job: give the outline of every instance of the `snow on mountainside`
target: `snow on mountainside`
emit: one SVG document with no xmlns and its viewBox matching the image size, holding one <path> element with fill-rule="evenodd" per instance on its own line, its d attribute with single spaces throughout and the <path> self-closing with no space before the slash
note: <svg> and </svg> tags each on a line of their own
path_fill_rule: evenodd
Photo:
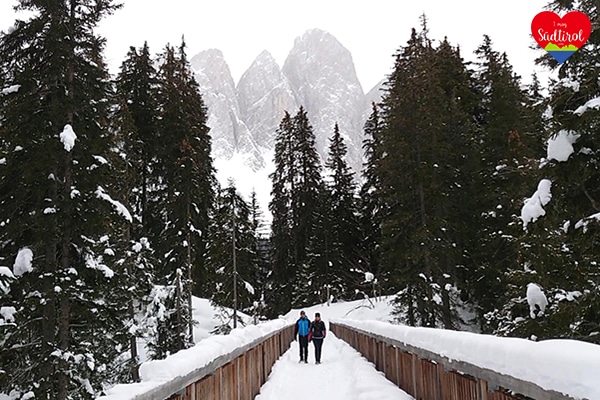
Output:
<svg viewBox="0 0 600 400">
<path fill-rule="evenodd" d="M 220 50 L 214 49 L 209 49 L 198 54 L 191 59 L 191 64 L 200 87 L 203 98 L 208 109 L 208 125 L 211 129 L 213 158 L 222 159 L 229 159 L 236 153 L 246 155 L 246 165 L 253 169 L 259 169 L 264 167 L 264 160 L 248 128 L 240 116 L 240 110 L 233 79 L 229 68 Z"/>
<path fill-rule="evenodd" d="M 192 58 L 191 63 L 195 71 L 209 114 L 208 124 L 211 129 L 213 152 L 218 179 L 225 186 L 228 178 L 233 178 L 241 194 L 248 198 L 252 189 L 256 190 L 262 210 L 268 223 L 271 218 L 268 208 L 271 186 L 268 176 L 273 170 L 273 155 L 276 130 L 286 110 L 293 116 L 301 105 L 305 108 L 315 132 L 317 149 L 324 163 L 326 159 L 330 138 L 336 121 L 348 147 L 348 162 L 355 172 L 359 181 L 363 160 L 362 142 L 364 123 L 371 112 L 371 101 L 380 102 L 382 82 L 365 94 L 358 80 L 351 54 L 340 42 L 327 32 L 315 28 L 297 38 L 282 68 L 278 65 L 269 52 L 263 51 L 243 75 L 236 86 L 222 53 L 215 49 L 203 51 Z"/>
<path fill-rule="evenodd" d="M 313 28 L 297 39 L 283 66 L 283 73 L 289 80 L 294 90 L 298 104 L 304 106 L 315 132 L 317 149 L 323 161 L 326 160 L 330 137 L 333 132 L 334 124 L 337 122 L 348 147 L 348 162 L 355 171 L 360 171 L 362 164 L 363 114 L 366 107 L 366 99 L 362 88 L 357 77 L 351 54 L 337 39 L 327 32 Z"/>
<path fill-rule="evenodd" d="M 269 52 L 263 51 L 242 76 L 237 86 L 237 93 L 242 117 L 257 144 L 266 151 L 274 149 L 275 132 L 286 110 L 291 113 L 298 108 L 294 94 L 287 79 L 282 73 L 281 69 Z"/>
</svg>

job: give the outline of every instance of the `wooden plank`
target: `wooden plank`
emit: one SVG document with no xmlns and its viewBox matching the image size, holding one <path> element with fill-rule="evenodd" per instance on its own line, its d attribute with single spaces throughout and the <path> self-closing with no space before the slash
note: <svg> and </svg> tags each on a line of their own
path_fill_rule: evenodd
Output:
<svg viewBox="0 0 600 400">
<path fill-rule="evenodd" d="M 234 362 L 232 362 L 222 367 L 221 393 L 223 399 L 233 400 L 237 400 L 237 391 L 235 390 L 237 386 L 235 378 L 236 367 Z"/>
<path fill-rule="evenodd" d="M 223 372 L 223 368 L 221 367 L 216 371 L 215 378 L 215 385 L 214 390 L 215 396 L 215 400 L 227 400 L 223 397 L 222 392 L 222 386 Z"/>
<path fill-rule="evenodd" d="M 236 385 L 239 389 L 238 398 L 240 400 L 252 400 L 251 391 L 251 387 L 252 383 L 250 378 L 251 374 L 249 372 L 247 362 L 247 352 L 246 355 L 243 355 L 238 358 L 237 369 L 238 371 Z"/>
<path fill-rule="evenodd" d="M 197 399 L 206 400 L 216 400 L 215 385 L 215 375 L 210 375 L 200 380 L 196 385 L 196 393 Z"/>
<path fill-rule="evenodd" d="M 393 346 L 386 345 L 386 348 L 384 353 L 385 359 L 384 371 L 386 378 L 397 385 L 396 379 L 395 360 L 395 352 Z"/>
</svg>

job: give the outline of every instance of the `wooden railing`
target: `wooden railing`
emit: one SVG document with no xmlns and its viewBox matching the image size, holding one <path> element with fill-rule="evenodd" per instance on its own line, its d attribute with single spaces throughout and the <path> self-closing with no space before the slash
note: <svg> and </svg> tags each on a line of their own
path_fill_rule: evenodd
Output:
<svg viewBox="0 0 600 400">
<path fill-rule="evenodd" d="M 183 377 L 178 378 L 153 389 L 143 394 L 136 396 L 131 400 L 252 400 L 259 392 L 269 375 L 273 366 L 278 359 L 289 347 L 294 337 L 294 327 L 291 325 L 263 337 L 230 353 L 217 358 L 207 365 L 196 370 Z"/>
<path fill-rule="evenodd" d="M 330 322 L 330 329 L 335 335 L 349 344 L 375 365 L 376 369 L 384 373 L 387 379 L 418 400 L 509 400 L 522 399 L 549 400 L 575 400 L 555 391 L 546 390 L 533 383 L 528 382 L 468 363 L 452 360 L 432 352 L 337 322 Z"/>
</svg>

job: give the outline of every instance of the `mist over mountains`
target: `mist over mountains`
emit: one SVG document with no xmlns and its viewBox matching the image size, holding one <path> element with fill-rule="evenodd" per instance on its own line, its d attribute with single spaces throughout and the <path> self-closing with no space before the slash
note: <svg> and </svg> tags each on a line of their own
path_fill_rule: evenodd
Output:
<svg viewBox="0 0 600 400">
<path fill-rule="evenodd" d="M 238 183 L 250 172 L 257 173 L 269 169 L 272 159 L 276 130 L 286 110 L 294 115 L 300 106 L 304 106 L 315 132 L 317 151 L 325 162 L 330 138 L 336 121 L 348 147 L 348 163 L 358 174 L 362 167 L 363 157 L 362 144 L 364 123 L 370 113 L 372 101 L 379 101 L 381 95 L 380 88 L 383 81 L 365 93 L 357 77 L 351 53 L 334 36 L 322 30 L 312 29 L 297 38 L 281 68 L 268 51 L 261 52 L 235 85 L 228 65 L 221 51 L 214 49 L 205 50 L 191 58 L 191 62 L 209 113 L 209 124 L 213 141 L 213 158 L 222 165 L 227 161 L 236 161 L 236 167 L 227 171 Z M 265 184 L 256 181 L 258 187 Z M 266 192 L 261 197 L 265 200 Z"/>
</svg>

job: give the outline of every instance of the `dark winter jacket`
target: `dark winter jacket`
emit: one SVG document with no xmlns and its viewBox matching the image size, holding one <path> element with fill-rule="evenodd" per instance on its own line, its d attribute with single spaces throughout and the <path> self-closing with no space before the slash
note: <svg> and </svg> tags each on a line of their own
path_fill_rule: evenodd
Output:
<svg viewBox="0 0 600 400">
<path fill-rule="evenodd" d="M 323 339 L 326 335 L 326 329 L 325 324 L 322 320 L 316 321 L 316 320 L 311 323 L 310 329 L 311 339 Z"/>
<path fill-rule="evenodd" d="M 299 318 L 296 323 L 295 326 L 295 336 L 299 334 L 301 336 L 308 336 L 311 323 L 309 319 L 305 317 L 306 318 Z"/>
</svg>

